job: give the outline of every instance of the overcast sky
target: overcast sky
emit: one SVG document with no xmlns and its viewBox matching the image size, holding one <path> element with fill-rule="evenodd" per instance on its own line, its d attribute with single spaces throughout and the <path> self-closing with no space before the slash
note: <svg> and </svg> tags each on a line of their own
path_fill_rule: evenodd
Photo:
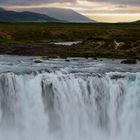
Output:
<svg viewBox="0 0 140 140">
<path fill-rule="evenodd" d="M 14 10 L 22 10 L 34 8 L 56 7 L 59 8 L 67 8 L 72 9 L 78 12 L 98 21 L 111 22 L 125 21 L 129 21 L 140 20 L 140 0 L 0 0 L 0 5 L 1 7 L 5 7 Z"/>
</svg>

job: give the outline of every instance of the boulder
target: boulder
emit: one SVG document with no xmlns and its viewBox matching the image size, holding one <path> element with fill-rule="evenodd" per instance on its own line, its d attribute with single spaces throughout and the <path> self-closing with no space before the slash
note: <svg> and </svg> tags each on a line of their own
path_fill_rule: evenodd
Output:
<svg viewBox="0 0 140 140">
<path fill-rule="evenodd" d="M 34 60 L 34 63 L 43 63 L 43 61 L 41 60 Z"/>
<path fill-rule="evenodd" d="M 94 56 L 93 60 L 97 60 L 96 56 L 95 58 Z"/>
<path fill-rule="evenodd" d="M 135 59 L 127 59 L 120 62 L 123 64 L 137 64 L 137 60 Z"/>
<path fill-rule="evenodd" d="M 70 60 L 69 59 L 65 59 L 66 62 L 70 62 Z"/>
<path fill-rule="evenodd" d="M 121 79 L 126 77 L 122 75 L 113 75 L 111 78 L 111 79 L 116 80 Z"/>
</svg>

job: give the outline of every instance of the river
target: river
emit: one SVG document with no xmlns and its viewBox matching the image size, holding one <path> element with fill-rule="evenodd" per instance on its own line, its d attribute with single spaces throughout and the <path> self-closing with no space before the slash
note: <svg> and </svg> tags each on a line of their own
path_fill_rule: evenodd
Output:
<svg viewBox="0 0 140 140">
<path fill-rule="evenodd" d="M 101 59 L 95 60 L 91 58 L 88 59 L 82 58 L 54 59 L 43 59 L 39 57 L 4 56 L 0 56 L 0 140 L 140 140 L 140 134 L 139 132 L 140 128 L 140 63 L 133 65 L 120 64 L 121 60 Z M 35 63 L 35 60 L 41 60 L 43 63 Z"/>
</svg>

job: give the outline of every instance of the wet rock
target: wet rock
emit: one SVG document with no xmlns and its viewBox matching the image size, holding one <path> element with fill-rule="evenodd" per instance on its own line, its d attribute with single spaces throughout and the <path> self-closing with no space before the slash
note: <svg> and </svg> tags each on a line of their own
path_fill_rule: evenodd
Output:
<svg viewBox="0 0 140 140">
<path fill-rule="evenodd" d="M 95 58 L 94 56 L 93 60 L 97 60 L 96 56 Z"/>
<path fill-rule="evenodd" d="M 69 59 L 65 59 L 66 62 L 70 62 L 70 60 Z"/>
<path fill-rule="evenodd" d="M 34 63 L 43 63 L 43 61 L 41 60 L 34 60 Z"/>
<path fill-rule="evenodd" d="M 137 60 L 135 59 L 127 59 L 120 62 L 123 64 L 137 64 Z"/>
<path fill-rule="evenodd" d="M 125 78 L 125 76 L 121 75 L 113 75 L 111 78 L 111 79 L 116 80 L 123 78 Z"/>
</svg>

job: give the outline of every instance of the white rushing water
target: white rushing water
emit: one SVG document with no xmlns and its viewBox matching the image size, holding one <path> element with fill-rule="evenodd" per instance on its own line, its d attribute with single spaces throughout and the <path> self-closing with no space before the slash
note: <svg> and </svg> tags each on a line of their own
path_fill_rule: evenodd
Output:
<svg viewBox="0 0 140 140">
<path fill-rule="evenodd" d="M 60 73 L 48 73 L 33 75 L 16 75 L 12 73 L 0 74 L 0 140 L 5 140 L 73 140 L 139 140 L 140 134 L 139 135 L 140 125 L 140 74 L 129 74 L 124 77 L 126 78 L 118 78 L 112 79 L 110 75 L 108 74 L 103 77 L 77 77 L 72 74 L 64 75 Z"/>
<path fill-rule="evenodd" d="M 0 77 L 0 140 L 139 140 L 140 138 L 140 72 L 104 72 L 103 74 L 97 73 L 92 74 L 87 72 L 78 73 L 77 70 L 74 72 L 70 72 L 67 67 L 56 71 L 46 72 L 26 73 L 1 72 Z M 91 69 L 87 70 L 91 72 Z"/>
</svg>

